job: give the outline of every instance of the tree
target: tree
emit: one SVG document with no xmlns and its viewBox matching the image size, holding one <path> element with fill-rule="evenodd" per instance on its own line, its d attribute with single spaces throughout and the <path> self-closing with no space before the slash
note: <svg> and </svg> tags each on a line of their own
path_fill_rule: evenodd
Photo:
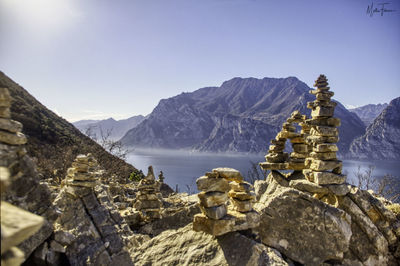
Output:
<svg viewBox="0 0 400 266">
<path fill-rule="evenodd" d="M 362 171 L 360 165 L 359 165 L 356 173 L 355 171 L 354 173 L 356 185 L 361 189 L 366 190 L 373 190 L 376 195 L 383 197 L 391 201 L 396 202 L 400 202 L 400 180 L 394 176 L 390 174 L 386 174 L 381 177 L 374 177 L 373 173 L 376 167 L 373 165 L 369 165 L 366 170 Z"/>
<path fill-rule="evenodd" d="M 106 151 L 115 156 L 125 161 L 128 155 L 131 151 L 127 147 L 123 145 L 121 141 L 113 140 L 111 137 L 112 132 L 113 128 L 104 131 L 102 127 L 98 127 L 94 125 L 89 125 L 86 129 L 85 134 L 92 139 L 101 145 Z M 99 132 L 99 136 L 97 136 L 96 131 L 97 127 Z"/>
</svg>

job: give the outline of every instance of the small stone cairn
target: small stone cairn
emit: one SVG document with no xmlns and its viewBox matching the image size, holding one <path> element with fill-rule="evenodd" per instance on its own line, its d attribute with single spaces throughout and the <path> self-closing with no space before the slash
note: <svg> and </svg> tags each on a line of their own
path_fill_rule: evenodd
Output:
<svg viewBox="0 0 400 266">
<path fill-rule="evenodd" d="M 196 180 L 197 186 L 201 192 L 198 195 L 202 213 L 194 215 L 193 230 L 198 231 L 202 231 L 215 236 L 222 235 L 229 232 L 240 230 L 244 230 L 256 227 L 259 223 L 259 216 L 257 212 L 253 210 L 252 204 L 255 199 L 255 194 L 251 191 L 252 187 L 249 183 L 245 182 L 239 171 L 231 168 L 216 168 Z M 229 199 L 231 204 L 227 205 Z"/>
<path fill-rule="evenodd" d="M 147 176 L 141 180 L 140 180 L 138 188 L 139 192 L 137 194 L 137 200 L 134 206 L 136 209 L 141 211 L 142 216 L 142 220 L 146 222 L 156 219 L 160 219 L 161 217 L 160 213 L 161 209 L 162 202 L 160 200 L 161 196 L 160 191 L 160 183 L 155 180 L 155 178 L 152 166 L 149 166 Z"/>
<path fill-rule="evenodd" d="M 89 154 L 85 155 L 78 155 L 72 164 L 72 167 L 67 170 L 66 185 L 77 187 L 84 187 L 91 188 L 95 187 L 98 183 L 99 176 L 101 175 L 101 171 L 99 171 L 99 166 L 96 160 L 90 152 Z"/>
<path fill-rule="evenodd" d="M 309 133 L 311 127 L 305 123 L 306 116 L 301 114 L 299 111 L 294 111 L 282 126 L 282 130 L 277 135 L 275 139 L 271 140 L 268 153 L 265 157 L 266 158 L 266 162 L 260 164 L 264 170 L 294 170 L 299 171 L 305 169 L 305 160 L 308 156 L 308 146 L 306 143 L 306 137 Z M 292 144 L 293 152 L 289 154 L 284 152 L 286 140 L 289 138 Z M 296 132 L 296 128 L 295 123 L 299 124 L 302 128 L 300 133 Z"/>
<path fill-rule="evenodd" d="M 340 184 L 344 183 L 347 177 L 341 174 L 342 168 L 342 162 L 337 159 L 336 152 L 339 150 L 336 144 L 339 140 L 337 127 L 340 126 L 340 119 L 333 117 L 334 111 L 336 104 L 329 99 L 335 94 L 329 90 L 327 79 L 324 75 L 320 75 L 315 84 L 317 88 L 316 90 L 311 90 L 310 93 L 316 96 L 316 100 L 312 102 L 308 102 L 307 107 L 312 109 L 311 116 L 312 118 L 305 122 L 311 127 L 310 134 L 307 138 L 307 142 L 312 145 L 312 151 L 306 161 L 307 169 L 303 171 L 303 172 L 307 179 L 319 185 Z"/>
<path fill-rule="evenodd" d="M 1 259 L 1 265 L 19 265 L 25 261 L 24 253 L 16 247 L 18 245 L 34 234 L 40 229 L 44 222 L 43 218 L 13 205 L 5 201 L 1 201 Z M 0 88 L 0 144 L 8 147 L 12 146 L 15 151 L 21 155 L 26 153 L 23 145 L 27 140 L 25 136 L 21 133 L 22 129 L 22 124 L 11 119 L 10 109 L 11 105 L 11 97 L 7 88 Z M 2 148 L 0 148 L 0 183 L 1 199 L 5 197 L 4 193 L 12 181 L 13 177 L 10 172 L 8 165 L 14 159 L 10 151 L 6 149 L 4 154 Z"/>
</svg>

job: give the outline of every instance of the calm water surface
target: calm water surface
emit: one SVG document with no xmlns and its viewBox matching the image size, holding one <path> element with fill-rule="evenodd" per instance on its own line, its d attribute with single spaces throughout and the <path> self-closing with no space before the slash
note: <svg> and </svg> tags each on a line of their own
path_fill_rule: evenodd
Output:
<svg viewBox="0 0 400 266">
<path fill-rule="evenodd" d="M 237 169 L 245 176 L 251 168 L 251 161 L 256 163 L 265 161 L 264 155 L 230 154 L 196 153 L 187 151 L 165 150 L 135 150 L 128 158 L 128 162 L 140 170 L 141 168 L 146 175 L 148 166 L 152 164 L 156 177 L 161 169 L 163 171 L 166 183 L 174 189 L 178 186 L 180 192 L 196 192 L 196 187 L 195 180 L 206 172 L 218 167 L 229 167 Z M 369 165 L 374 165 L 375 169 L 372 175 L 379 177 L 389 173 L 400 179 L 400 162 L 380 161 L 365 161 L 343 160 L 343 170 L 348 173 L 348 183 L 354 183 L 354 173 L 357 172 L 358 166 L 361 166 L 361 172 L 365 171 Z"/>
</svg>

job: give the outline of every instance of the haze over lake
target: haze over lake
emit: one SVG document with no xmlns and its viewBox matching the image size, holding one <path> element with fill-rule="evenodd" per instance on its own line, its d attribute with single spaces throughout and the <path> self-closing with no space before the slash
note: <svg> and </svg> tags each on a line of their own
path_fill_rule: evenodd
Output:
<svg viewBox="0 0 400 266">
<path fill-rule="evenodd" d="M 137 168 L 142 170 L 145 175 L 149 164 L 153 166 L 155 175 L 158 176 L 161 169 L 164 172 L 165 182 L 174 189 L 178 186 L 180 192 L 197 192 L 195 180 L 206 172 L 218 167 L 230 167 L 239 170 L 243 176 L 247 176 L 252 166 L 251 161 L 256 163 L 265 161 L 263 154 L 250 154 L 204 153 L 175 150 L 149 150 L 137 149 L 130 154 L 127 161 L 132 164 Z M 357 172 L 358 166 L 361 166 L 361 171 L 365 171 L 370 164 L 376 167 L 373 173 L 373 176 L 380 177 L 386 174 L 391 174 L 399 178 L 400 176 L 400 163 L 392 161 L 360 161 L 343 159 L 343 172 L 348 174 L 347 182 L 354 184 L 354 173 Z"/>
</svg>

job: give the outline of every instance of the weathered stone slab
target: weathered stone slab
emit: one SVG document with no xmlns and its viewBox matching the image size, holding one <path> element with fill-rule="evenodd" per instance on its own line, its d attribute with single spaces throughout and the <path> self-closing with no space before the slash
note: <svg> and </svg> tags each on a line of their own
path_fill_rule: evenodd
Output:
<svg viewBox="0 0 400 266">
<path fill-rule="evenodd" d="M 304 179 L 300 179 L 296 180 L 293 180 L 289 182 L 289 186 L 302 191 L 306 191 L 311 193 L 315 193 L 326 194 L 330 191 L 327 188 L 320 186 L 314 183 Z"/>
<path fill-rule="evenodd" d="M 250 200 L 241 200 L 234 198 L 232 198 L 230 199 L 233 207 L 233 210 L 239 212 L 248 212 L 252 210 L 252 201 Z"/>
<path fill-rule="evenodd" d="M 211 208 L 204 207 L 200 205 L 200 208 L 203 213 L 208 217 L 212 219 L 217 220 L 223 218 L 227 213 L 227 208 L 225 204 L 223 204 L 219 206 L 209 207 Z"/>
<path fill-rule="evenodd" d="M 22 130 L 22 125 L 21 123 L 10 119 L 0 118 L 0 129 L 14 133 L 21 132 Z"/>
<path fill-rule="evenodd" d="M 336 144 L 332 144 L 324 143 L 322 144 L 318 144 L 313 147 L 313 151 L 316 152 L 337 152 L 338 150 L 338 148 Z"/>
<path fill-rule="evenodd" d="M 350 188 L 351 186 L 345 183 L 341 184 L 335 185 L 324 185 L 324 187 L 328 188 L 332 193 L 338 196 L 343 196 L 349 193 L 350 192 Z"/>
<path fill-rule="evenodd" d="M 339 127 L 341 123 L 339 118 L 333 117 L 322 117 L 318 118 L 315 118 L 306 120 L 306 123 L 311 126 L 330 126 Z"/>
<path fill-rule="evenodd" d="M 336 152 L 312 152 L 309 154 L 311 158 L 319 160 L 336 160 L 337 158 Z"/>
<path fill-rule="evenodd" d="M 331 260 L 342 260 L 344 252 L 348 251 L 351 234 L 351 218 L 342 210 L 335 208 L 320 201 L 307 194 L 295 189 L 278 186 L 274 191 L 266 197 L 261 197 L 260 202 L 254 205 L 254 209 L 261 214 L 260 222 L 260 226 L 254 229 L 260 237 L 262 242 L 268 246 L 273 247 L 292 259 L 304 265 L 321 265 L 324 261 Z"/>
<path fill-rule="evenodd" d="M 284 170 L 288 169 L 289 165 L 289 163 L 278 163 L 262 162 L 263 163 L 259 163 L 260 167 L 264 170 Z"/>
<path fill-rule="evenodd" d="M 290 155 L 291 158 L 304 159 L 307 157 L 307 153 L 304 153 L 292 152 Z"/>
<path fill-rule="evenodd" d="M 267 161 L 271 163 L 280 163 L 284 162 L 289 158 L 288 153 L 268 153 L 265 157 L 266 161 Z"/>
<path fill-rule="evenodd" d="M 202 192 L 198 193 L 198 196 L 201 204 L 205 207 L 211 207 L 218 206 L 222 204 L 225 204 L 228 199 L 228 196 L 226 192 L 222 192 L 213 191 L 209 192 Z"/>
<path fill-rule="evenodd" d="M 200 191 L 208 192 L 213 191 L 225 192 L 229 191 L 230 188 L 229 183 L 225 178 L 212 178 L 205 176 L 199 177 L 196 181 L 197 186 Z"/>
<path fill-rule="evenodd" d="M 317 144 L 330 143 L 337 143 L 339 141 L 339 137 L 331 137 L 321 136 L 309 135 L 306 140 L 308 144 L 309 143 Z"/>
<path fill-rule="evenodd" d="M 315 126 L 311 128 L 310 133 L 312 135 L 327 136 L 327 137 L 331 136 L 333 137 L 338 136 L 338 130 L 336 127 L 320 126 Z"/>
<path fill-rule="evenodd" d="M 223 235 L 229 232 L 244 230 L 251 228 L 257 227 L 260 222 L 260 215 L 256 211 L 252 211 L 244 213 L 233 211 L 229 211 L 229 213 L 219 220 L 208 219 L 204 214 L 197 214 L 194 216 L 193 227 L 193 231 L 202 231 L 212 235 L 217 236 Z"/>
<path fill-rule="evenodd" d="M 239 182 L 243 180 L 243 178 L 241 174 L 238 170 L 231 168 L 216 168 L 211 171 L 216 172 L 221 176 L 219 177 L 225 178 L 230 181 L 239 181 Z"/>
<path fill-rule="evenodd" d="M 11 118 L 11 113 L 9 107 L 4 107 L 0 106 L 0 118 L 4 118 L 9 119 Z"/>
<path fill-rule="evenodd" d="M 255 194 L 254 192 L 250 192 L 232 191 L 233 190 L 229 191 L 229 195 L 232 199 L 233 198 L 241 200 L 254 200 L 255 198 Z"/>
<path fill-rule="evenodd" d="M 293 151 L 297 153 L 307 153 L 308 151 L 308 145 L 304 144 L 293 144 L 292 147 L 293 147 Z"/>
<path fill-rule="evenodd" d="M 283 152 L 283 151 L 285 147 L 284 145 L 270 145 L 269 148 L 269 150 L 267 151 L 272 152 Z"/>
<path fill-rule="evenodd" d="M 330 161 L 326 161 L 314 159 L 313 158 L 310 165 L 310 169 L 316 171 L 323 171 L 330 170 L 335 168 L 342 167 L 342 161 L 336 160 Z"/>
<path fill-rule="evenodd" d="M 138 201 L 135 204 L 135 208 L 140 210 L 143 209 L 155 209 L 160 208 L 161 204 L 161 203 L 158 199 L 156 200 Z"/>
<path fill-rule="evenodd" d="M 301 134 L 296 132 L 282 131 L 277 134 L 276 138 L 281 139 L 288 139 L 292 138 L 301 137 Z"/>
<path fill-rule="evenodd" d="M 314 182 L 320 185 L 337 184 L 343 184 L 346 180 L 346 176 L 344 175 L 340 175 L 330 172 L 314 172 L 312 173 Z"/>
<path fill-rule="evenodd" d="M 23 241 L 28 238 L 40 229 L 44 221 L 45 220 L 41 217 L 14 206 L 6 202 L 2 201 L 1 204 L 1 254 L 8 250 L 12 247 L 17 245 Z"/>
<path fill-rule="evenodd" d="M 249 183 L 245 181 L 240 183 L 235 181 L 233 181 L 229 183 L 231 190 L 238 191 L 246 192 L 250 192 L 252 190 L 253 186 Z"/>
<path fill-rule="evenodd" d="M 11 133 L 4 131 L 0 130 L 0 142 L 6 143 L 12 145 L 22 145 L 26 143 L 27 141 L 25 135 L 19 132 L 15 133 Z"/>
</svg>

